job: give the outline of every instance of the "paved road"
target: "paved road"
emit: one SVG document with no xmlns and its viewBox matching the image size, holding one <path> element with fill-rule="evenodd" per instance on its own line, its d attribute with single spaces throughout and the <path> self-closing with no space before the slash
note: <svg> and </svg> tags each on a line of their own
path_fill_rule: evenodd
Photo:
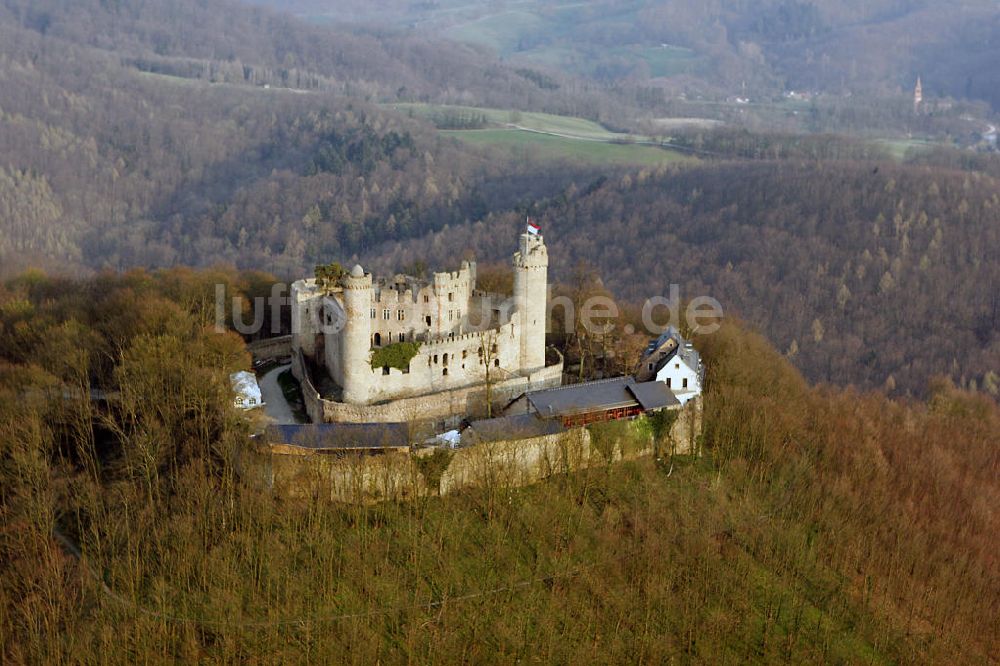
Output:
<svg viewBox="0 0 1000 666">
<path fill-rule="evenodd" d="M 258 382 L 261 389 L 265 412 L 268 417 L 279 424 L 293 424 L 297 423 L 292 410 L 285 398 L 277 379 L 280 374 L 291 367 L 290 363 L 273 368 L 262 376 Z"/>
</svg>

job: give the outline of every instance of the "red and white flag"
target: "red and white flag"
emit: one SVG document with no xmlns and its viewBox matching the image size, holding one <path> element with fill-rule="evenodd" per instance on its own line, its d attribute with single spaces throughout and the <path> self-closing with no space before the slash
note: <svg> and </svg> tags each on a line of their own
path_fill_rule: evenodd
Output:
<svg viewBox="0 0 1000 666">
<path fill-rule="evenodd" d="M 541 229 L 530 217 L 527 217 L 527 232 L 532 235 L 536 235 L 540 233 Z"/>
</svg>

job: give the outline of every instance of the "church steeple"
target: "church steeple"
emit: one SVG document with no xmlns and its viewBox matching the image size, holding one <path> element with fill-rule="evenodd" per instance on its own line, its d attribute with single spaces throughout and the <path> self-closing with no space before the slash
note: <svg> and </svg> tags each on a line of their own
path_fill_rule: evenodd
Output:
<svg viewBox="0 0 1000 666">
<path fill-rule="evenodd" d="M 923 101 L 922 85 L 921 78 L 918 76 L 914 90 L 914 114 L 919 113 L 921 105 Z"/>
</svg>

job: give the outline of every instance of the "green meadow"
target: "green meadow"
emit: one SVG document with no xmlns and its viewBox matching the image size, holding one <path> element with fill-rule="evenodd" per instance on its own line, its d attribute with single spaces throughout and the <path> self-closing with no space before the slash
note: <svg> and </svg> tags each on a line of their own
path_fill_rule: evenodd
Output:
<svg viewBox="0 0 1000 666">
<path fill-rule="evenodd" d="M 561 137 L 515 129 L 487 129 L 483 130 L 442 130 L 441 135 L 450 136 L 474 145 L 506 151 L 514 156 L 529 159 L 547 159 L 566 160 L 591 163 L 633 165 L 653 165 L 690 159 L 678 152 L 648 145 L 624 144 Z"/>
</svg>

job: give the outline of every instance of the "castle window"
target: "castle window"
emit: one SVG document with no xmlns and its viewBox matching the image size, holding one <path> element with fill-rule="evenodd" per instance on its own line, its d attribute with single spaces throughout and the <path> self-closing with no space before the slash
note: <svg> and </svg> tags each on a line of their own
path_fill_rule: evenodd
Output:
<svg viewBox="0 0 1000 666">
<path fill-rule="evenodd" d="M 423 302 L 425 303 L 429 303 L 429 296 L 425 294 L 423 297 Z"/>
<path fill-rule="evenodd" d="M 454 295 L 453 293 L 449 293 L 448 296 L 448 300 L 449 302 L 453 302 L 454 300 Z"/>
<path fill-rule="evenodd" d="M 672 380 L 669 376 L 666 380 L 666 386 L 669 388 L 671 388 L 672 382 Z"/>
<path fill-rule="evenodd" d="M 439 357 L 436 353 L 434 356 L 434 362 L 436 365 L 439 361 Z"/>
<path fill-rule="evenodd" d="M 462 353 L 462 358 L 464 361 L 467 357 L 467 350 L 463 350 Z"/>
<path fill-rule="evenodd" d="M 449 310 L 448 315 L 449 322 L 453 320 L 453 311 Z"/>
<path fill-rule="evenodd" d="M 377 312 L 375 308 L 372 308 L 370 312 L 371 312 L 371 318 L 374 319 L 376 318 L 377 314 Z"/>
<path fill-rule="evenodd" d="M 493 345 L 492 343 L 491 351 L 494 355 L 495 354 L 498 352 L 498 347 L 496 343 L 494 343 Z"/>
<path fill-rule="evenodd" d="M 684 378 L 682 382 L 682 387 L 684 388 L 688 388 L 688 378 Z"/>
<path fill-rule="evenodd" d="M 444 354 L 443 355 L 443 365 L 447 366 L 448 364 L 448 354 L 446 353 Z"/>
<path fill-rule="evenodd" d="M 401 332 L 398 335 L 398 340 L 399 342 L 403 342 L 405 339 L 405 334 Z"/>
<path fill-rule="evenodd" d="M 500 361 L 499 359 L 495 359 L 494 361 L 494 365 L 495 367 L 499 367 L 500 365 Z"/>
<path fill-rule="evenodd" d="M 430 325 L 431 327 L 431 316 L 429 315 L 428 314 L 425 318 L 426 325 L 429 327 Z"/>
<path fill-rule="evenodd" d="M 651 363 L 649 365 L 648 363 L 648 368 L 651 372 L 653 369 L 653 364 Z"/>
<path fill-rule="evenodd" d="M 376 348 L 381 346 L 381 334 L 377 332 L 376 332 L 373 337 L 373 344 Z"/>
<path fill-rule="evenodd" d="M 442 372 L 443 377 L 448 375 L 448 369 L 449 368 L 445 367 Z"/>
<path fill-rule="evenodd" d="M 390 318 L 390 311 L 387 307 L 386 309 L 383 309 L 383 319 L 385 320 L 389 320 Z"/>
<path fill-rule="evenodd" d="M 401 309 L 397 311 L 397 320 L 402 321 L 405 319 L 405 311 Z"/>
<path fill-rule="evenodd" d="M 679 363 L 675 363 L 675 369 L 680 369 L 680 365 Z"/>
<path fill-rule="evenodd" d="M 389 375 L 390 373 L 390 367 L 388 366 L 383 366 L 382 369 L 382 374 L 385 375 Z"/>
</svg>

